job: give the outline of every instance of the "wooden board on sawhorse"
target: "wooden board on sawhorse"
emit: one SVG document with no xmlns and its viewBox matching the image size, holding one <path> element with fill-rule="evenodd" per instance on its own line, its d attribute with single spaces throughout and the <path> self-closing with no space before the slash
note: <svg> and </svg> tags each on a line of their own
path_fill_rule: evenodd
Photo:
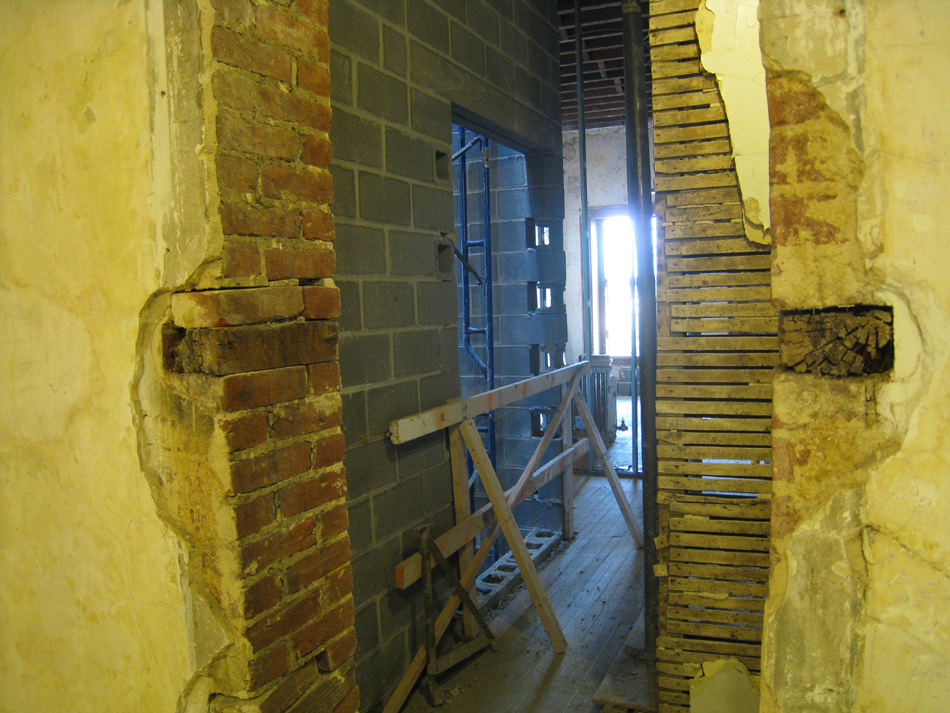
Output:
<svg viewBox="0 0 950 713">
<path fill-rule="evenodd" d="M 645 711 L 654 712 L 658 709 L 656 660 L 645 653 L 645 632 L 644 613 L 641 611 L 618 656 L 594 696 L 594 703 L 606 706 L 601 713 L 629 711 Z"/>
</svg>

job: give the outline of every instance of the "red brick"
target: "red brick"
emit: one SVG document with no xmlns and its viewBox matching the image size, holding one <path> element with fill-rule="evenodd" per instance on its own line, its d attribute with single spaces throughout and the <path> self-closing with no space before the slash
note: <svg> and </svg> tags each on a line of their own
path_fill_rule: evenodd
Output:
<svg viewBox="0 0 950 713">
<path fill-rule="evenodd" d="M 259 34 L 263 37 L 313 56 L 324 62 L 329 62 L 329 41 L 326 32 L 295 20 L 284 13 L 268 6 L 260 6 L 257 12 L 257 27 Z"/>
<path fill-rule="evenodd" d="M 249 77 L 233 71 L 219 69 L 214 72 L 212 80 L 213 95 L 218 103 L 235 109 L 251 111 L 255 108 L 259 84 Z"/>
<path fill-rule="evenodd" d="M 341 316 L 341 301 L 339 288 L 319 285 L 309 286 L 303 288 L 304 308 L 304 318 L 309 319 L 333 319 Z"/>
<path fill-rule="evenodd" d="M 283 590 L 275 574 L 269 574 L 246 589 L 244 595 L 244 616 L 248 619 L 253 619 L 278 603 L 283 595 Z"/>
<path fill-rule="evenodd" d="M 259 540 L 241 545 L 240 550 L 242 569 L 245 577 L 252 576 L 266 569 L 277 561 L 287 558 L 314 545 L 316 541 L 315 529 L 316 523 L 315 518 L 311 517 L 291 527 L 287 530 L 278 531 Z"/>
<path fill-rule="evenodd" d="M 249 692 L 254 692 L 283 675 L 289 668 L 289 647 L 283 643 L 253 658 L 249 663 L 250 680 L 249 685 Z"/>
<path fill-rule="evenodd" d="M 261 259 L 259 251 L 256 245 L 226 239 L 222 252 L 222 277 L 227 278 L 249 277 L 261 273 Z"/>
<path fill-rule="evenodd" d="M 274 208 L 263 208 L 246 203 L 237 203 L 221 202 L 220 211 L 223 234 L 228 235 L 237 235 L 292 238 L 298 236 L 300 225 L 300 217 L 298 211 L 294 209 Z"/>
<path fill-rule="evenodd" d="M 326 28 L 328 24 L 328 0 L 297 0 L 296 6 L 297 12 L 309 19 L 320 27 Z"/>
<path fill-rule="evenodd" d="M 324 468 L 342 462 L 344 450 L 344 438 L 342 433 L 337 433 L 326 436 L 318 441 L 314 441 L 314 463 L 313 467 L 316 469 Z"/>
<path fill-rule="evenodd" d="M 246 26 L 252 22 L 254 18 L 253 7 L 249 0 L 212 0 L 212 4 L 217 11 L 217 17 L 226 25 Z"/>
<path fill-rule="evenodd" d="M 255 534 L 272 523 L 276 517 L 276 510 L 273 494 L 267 494 L 246 503 L 234 507 L 235 512 L 236 534 L 239 539 Z M 321 515 L 321 524 L 323 528 L 323 515 Z"/>
<path fill-rule="evenodd" d="M 267 439 L 268 425 L 268 418 L 266 413 L 259 412 L 248 414 L 244 416 L 220 422 L 228 444 L 229 451 L 233 453 L 250 448 L 263 442 Z"/>
<path fill-rule="evenodd" d="M 320 136 L 308 135 L 304 139 L 301 158 L 304 163 L 320 168 L 325 168 L 329 167 L 332 157 L 332 144 L 327 138 Z"/>
<path fill-rule="evenodd" d="M 327 511 L 320 514 L 319 519 L 321 528 L 320 533 L 321 539 L 327 539 L 346 530 L 348 526 L 348 512 L 345 502 Z"/>
<path fill-rule="evenodd" d="M 219 26 L 212 29 L 212 51 L 214 58 L 224 63 L 283 81 L 290 81 L 292 77 L 292 59 L 289 53 L 280 48 L 264 45 L 225 28 Z"/>
<path fill-rule="evenodd" d="M 221 190 L 230 190 L 242 193 L 248 193 L 257 191 L 258 177 L 258 166 L 253 162 L 244 158 L 218 154 L 216 159 L 218 184 Z"/>
<path fill-rule="evenodd" d="M 330 93 L 330 85 L 331 79 L 328 67 L 324 64 L 314 62 L 301 58 L 298 62 L 298 69 L 297 78 L 298 84 L 301 88 L 314 93 L 322 97 L 329 97 Z"/>
<path fill-rule="evenodd" d="M 328 471 L 318 477 L 285 487 L 279 491 L 280 507 L 283 517 L 292 517 L 306 511 L 323 505 L 336 499 L 344 497 L 346 492 L 346 485 L 345 478 L 342 469 Z"/>
<path fill-rule="evenodd" d="M 299 150 L 299 138 L 296 133 L 287 129 L 253 121 L 233 113 L 220 112 L 217 117 L 217 135 L 219 149 L 232 150 L 285 160 L 292 160 L 297 157 Z"/>
<path fill-rule="evenodd" d="M 313 433 L 342 424 L 341 400 L 338 394 L 332 392 L 313 401 L 293 403 L 275 410 L 271 430 L 272 437 L 278 440 L 309 433 Z"/>
<path fill-rule="evenodd" d="M 767 83 L 768 104 L 770 123 L 772 128 L 793 124 L 800 124 L 820 117 L 826 105 L 819 92 L 809 83 L 800 79 L 789 76 L 774 76 L 768 78 Z"/>
<path fill-rule="evenodd" d="M 336 670 L 341 665 L 355 655 L 356 647 L 356 631 L 351 628 L 335 639 L 327 644 L 323 651 L 318 654 L 317 660 L 320 670 L 326 672 Z M 356 712 L 355 702 L 358 702 L 358 689 L 354 689 L 340 705 L 342 706 L 355 691 L 356 697 L 353 708 L 345 709 Z M 334 711 L 342 710 L 339 705 Z"/>
<path fill-rule="evenodd" d="M 289 593 L 294 593 L 312 584 L 334 570 L 350 562 L 351 549 L 348 537 L 344 537 L 324 547 L 317 551 L 302 558 L 287 569 L 286 580 Z"/>
<path fill-rule="evenodd" d="M 324 132 L 329 130 L 332 118 L 332 111 L 328 104 L 318 103 L 304 97 L 274 88 L 261 86 L 258 92 L 260 103 L 259 109 L 262 114 L 276 120 L 300 124 Z"/>
<path fill-rule="evenodd" d="M 304 238 L 332 242 L 335 238 L 335 223 L 333 215 L 327 210 L 304 210 L 302 225 Z"/>
<path fill-rule="evenodd" d="M 332 246 L 324 243 L 314 243 L 312 248 L 304 249 L 296 249 L 282 248 L 265 251 L 265 264 L 268 280 L 277 280 L 291 278 L 302 278 L 306 279 L 327 278 L 334 274 L 336 266 L 336 256 Z"/>
<path fill-rule="evenodd" d="M 301 368 L 294 367 L 248 374 L 238 374 L 224 378 L 222 408 L 228 412 L 243 410 L 289 401 L 304 397 L 307 391 L 306 372 Z"/>
<path fill-rule="evenodd" d="M 265 197 L 276 199 L 286 198 L 288 193 L 295 198 L 312 203 L 329 204 L 333 201 L 333 187 L 332 176 L 326 171 L 313 171 L 307 170 L 299 171 L 279 165 L 270 165 L 264 167 L 262 171 L 262 192 Z"/>
<path fill-rule="evenodd" d="M 260 651 L 301 628 L 320 614 L 318 596 L 317 592 L 312 592 L 296 600 L 287 603 L 275 611 L 259 620 L 246 630 L 246 636 L 255 652 Z"/>
<path fill-rule="evenodd" d="M 236 493 L 249 493 L 282 481 L 310 469 L 311 465 L 310 443 L 304 442 L 286 447 L 270 453 L 231 464 L 232 490 Z"/>
<path fill-rule="evenodd" d="M 293 713 L 301 713 L 305 711 L 332 711 L 355 686 L 355 664 L 349 660 L 335 672 L 321 676 L 310 670 L 318 668 L 314 661 L 310 661 L 277 685 L 260 704 L 260 713 L 282 713 L 292 709 Z M 307 670 L 307 674 L 298 679 L 299 672 Z"/>
<path fill-rule="evenodd" d="M 303 300 L 301 288 L 292 286 L 274 286 L 270 287 L 216 290 L 176 293 L 172 299 L 172 317 L 177 326 L 190 329 L 248 324 L 289 319 L 299 316 L 303 309 Z"/>
<path fill-rule="evenodd" d="M 342 600 L 349 596 L 353 593 L 353 580 L 352 569 L 349 563 L 347 563 L 327 575 L 326 580 L 323 586 L 324 594 L 323 600 L 325 608 L 331 607 L 334 603 Z"/>
<path fill-rule="evenodd" d="M 354 686 L 338 705 L 333 709 L 332 713 L 358 713 L 360 702 L 360 690 L 358 686 Z M 352 636 L 352 645 L 355 652 L 355 631 Z M 323 669 L 322 662 L 318 662 L 321 663 L 321 669 Z M 351 657 L 344 657 L 344 659 Z"/>
<path fill-rule="evenodd" d="M 298 656 L 306 656 L 330 640 L 338 636 L 353 625 L 354 611 L 352 598 L 305 627 L 291 638 Z"/>
<path fill-rule="evenodd" d="M 188 330 L 177 349 L 183 368 L 190 373 L 205 373 L 218 376 L 283 368 L 334 360 L 338 359 L 338 326 L 334 321 L 313 320 L 307 321 Z"/>
<path fill-rule="evenodd" d="M 342 388 L 341 381 L 340 367 L 338 362 L 326 362 L 308 366 L 308 372 L 311 393 L 317 395 L 325 393 L 329 391 L 338 391 Z"/>
</svg>

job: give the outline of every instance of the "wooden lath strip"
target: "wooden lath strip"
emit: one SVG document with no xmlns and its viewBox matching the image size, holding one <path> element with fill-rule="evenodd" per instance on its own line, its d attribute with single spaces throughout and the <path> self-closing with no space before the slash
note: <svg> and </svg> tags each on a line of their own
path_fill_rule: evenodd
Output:
<svg viewBox="0 0 950 713">
<path fill-rule="evenodd" d="M 665 351 L 688 352 L 698 351 L 705 352 L 737 352 L 778 351 L 778 336 L 753 337 L 743 336 L 715 337 L 658 337 L 658 348 Z"/>
<path fill-rule="evenodd" d="M 660 463 L 658 467 L 661 474 L 672 475 L 709 476 L 716 478 L 771 478 L 771 464 L 741 463 L 702 462 L 665 461 Z"/>
<path fill-rule="evenodd" d="M 673 562 L 683 562 L 741 566 L 751 566 L 769 568 L 769 554 L 763 553 L 739 552 L 716 550 L 668 547 L 669 566 L 673 566 Z M 724 601 L 726 597 L 696 594 L 695 596 L 704 596 L 711 601 L 714 599 L 718 602 Z M 750 599 L 741 599 L 742 602 L 750 602 Z"/>
<path fill-rule="evenodd" d="M 689 445 L 742 446 L 771 447 L 771 433 L 724 432 L 669 430 L 658 430 L 658 441 L 665 443 Z"/>
<path fill-rule="evenodd" d="M 725 418 L 721 417 L 657 416 L 657 430 L 663 431 L 718 432 L 769 432 L 771 425 L 771 418 Z"/>
</svg>

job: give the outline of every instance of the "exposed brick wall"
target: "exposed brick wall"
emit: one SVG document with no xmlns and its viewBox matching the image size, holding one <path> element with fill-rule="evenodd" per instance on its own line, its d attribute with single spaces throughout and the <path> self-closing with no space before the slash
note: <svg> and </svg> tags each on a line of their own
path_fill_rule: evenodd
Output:
<svg viewBox="0 0 950 713">
<path fill-rule="evenodd" d="M 444 440 L 439 434 L 395 449 L 386 438 L 389 421 L 445 402 L 460 394 L 454 257 L 440 236 L 454 231 L 451 168 L 453 110 L 462 112 L 504 136 L 519 139 L 519 147 L 531 155 L 528 171 L 538 189 L 526 209 L 559 219 L 563 217 L 556 3 L 531 0 L 413 0 L 381 3 L 368 0 L 332 0 L 330 16 L 333 128 L 337 271 L 342 303 L 340 357 L 358 641 L 357 674 L 365 713 L 379 710 L 422 641 L 420 589 L 400 591 L 394 588 L 394 565 L 419 545 L 413 526 L 427 521 L 438 536 L 453 520 L 451 480 Z"/>
<path fill-rule="evenodd" d="M 205 547 L 208 569 L 219 571 L 225 608 L 239 644 L 229 654 L 230 680 L 241 684 L 212 699 L 212 710 L 229 711 L 246 698 L 259 713 L 311 711 L 356 712 L 354 604 L 346 496 L 337 320 L 341 313 L 340 294 L 332 278 L 336 265 L 332 178 L 328 169 L 332 153 L 330 138 L 328 0 L 287 0 L 259 5 L 246 0 L 212 0 L 215 12 L 210 37 L 210 68 L 216 172 L 223 247 L 216 275 L 198 291 L 176 293 L 172 299 L 173 336 L 168 350 L 168 367 L 202 380 L 198 407 L 211 414 L 227 454 L 219 469 L 216 546 Z"/>
</svg>

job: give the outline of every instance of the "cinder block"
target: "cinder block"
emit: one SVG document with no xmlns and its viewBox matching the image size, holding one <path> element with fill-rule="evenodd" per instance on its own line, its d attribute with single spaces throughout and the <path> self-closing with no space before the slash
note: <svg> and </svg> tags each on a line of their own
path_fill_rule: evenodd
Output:
<svg viewBox="0 0 950 713">
<path fill-rule="evenodd" d="M 412 92 L 411 126 L 416 131 L 434 138 L 447 145 L 451 143 L 451 105 L 448 101 L 438 98 L 414 88 Z"/>
<path fill-rule="evenodd" d="M 410 201 L 410 185 L 401 180 L 372 173 L 360 172 L 359 178 L 360 194 L 360 215 L 364 220 L 402 226 L 410 226 L 412 221 L 412 209 Z"/>
<path fill-rule="evenodd" d="M 379 620 L 376 601 L 372 601 L 357 611 L 355 617 L 355 627 L 357 635 L 357 649 L 356 656 L 357 660 L 362 659 L 370 651 L 376 648 L 379 644 L 380 639 L 379 630 Z"/>
<path fill-rule="evenodd" d="M 500 26 L 500 47 L 504 49 L 505 54 L 511 58 L 516 63 L 523 65 L 527 64 L 527 38 L 524 32 L 515 25 L 508 22 L 503 22 Z M 522 0 L 514 0 L 512 6 L 524 1 Z"/>
<path fill-rule="evenodd" d="M 340 291 L 341 313 L 338 323 L 342 332 L 354 332 L 362 329 L 362 307 L 359 282 L 353 281 L 336 280 L 336 284 Z"/>
<path fill-rule="evenodd" d="M 457 290 L 454 282 L 420 282 L 417 287 L 418 295 L 418 309 L 419 323 L 423 325 L 455 325 L 458 319 Z"/>
<path fill-rule="evenodd" d="M 383 229 L 347 223 L 337 223 L 335 247 L 337 262 L 337 274 L 344 277 L 350 277 L 385 274 L 385 239 Z"/>
<path fill-rule="evenodd" d="M 469 5 L 469 11 L 476 20 L 470 23 L 472 29 L 489 43 L 496 46 L 499 45 L 500 18 L 494 9 L 480 0 L 470 0 Z"/>
<path fill-rule="evenodd" d="M 329 15 L 329 34 L 334 44 L 340 48 L 357 55 L 369 61 L 378 63 L 380 51 L 379 43 L 378 20 L 371 14 L 348 0 L 334 0 L 332 10 Z"/>
<path fill-rule="evenodd" d="M 379 440 L 346 452 L 344 463 L 346 467 L 348 492 L 352 498 L 356 499 L 390 485 L 396 482 L 395 455 L 394 446 L 386 440 Z"/>
<path fill-rule="evenodd" d="M 350 449 L 366 441 L 367 425 L 366 395 L 364 391 L 359 391 L 342 394 L 342 407 L 343 417 L 342 428 L 345 438 L 347 448 Z"/>
<path fill-rule="evenodd" d="M 385 703 L 384 694 L 399 681 L 410 661 L 406 637 L 403 632 L 389 639 L 384 641 L 361 661 L 357 669 L 357 682 L 360 692 L 360 710 L 366 713 L 381 713 Z"/>
<path fill-rule="evenodd" d="M 422 331 L 403 332 L 393 335 L 394 371 L 397 378 L 422 374 L 440 370 L 440 346 L 438 330 L 429 329 Z"/>
<path fill-rule="evenodd" d="M 396 129 L 388 128 L 386 132 L 386 167 L 390 172 L 424 181 L 430 182 L 434 181 L 435 149 L 426 141 L 416 138 Z"/>
<path fill-rule="evenodd" d="M 449 54 L 449 20 L 441 11 L 423 0 L 407 0 L 407 23 L 410 33 L 423 42 L 430 45 L 444 54 Z"/>
<path fill-rule="evenodd" d="M 332 79 L 330 86 L 331 92 L 330 96 L 336 110 L 339 105 L 353 106 L 353 80 L 352 61 L 350 57 L 335 49 L 331 49 L 330 72 Z M 336 5 L 333 12 L 337 11 Z"/>
<path fill-rule="evenodd" d="M 417 277 L 434 277 L 437 273 L 437 265 L 436 261 L 437 251 L 435 237 L 432 232 L 411 232 L 390 230 L 389 237 L 390 271 L 393 276 Z"/>
<path fill-rule="evenodd" d="M 403 481 L 388 490 L 373 495 L 373 509 L 375 524 L 375 531 L 377 539 L 383 539 L 415 524 L 424 516 L 422 481 L 418 476 L 409 480 Z M 392 569 L 388 575 L 392 578 Z"/>
<path fill-rule="evenodd" d="M 406 77 L 408 53 L 406 38 L 401 32 L 387 25 L 383 25 L 383 67 L 387 70 L 402 77 Z M 404 8 L 403 3 L 390 3 L 399 6 L 399 10 Z"/>
<path fill-rule="evenodd" d="M 485 76 L 485 43 L 477 36 L 461 25 L 455 22 L 451 22 L 450 31 L 451 57 L 456 61 L 470 71 L 479 76 Z M 478 25 L 483 18 L 479 18 Z"/>
<path fill-rule="evenodd" d="M 418 383 L 414 380 L 410 380 L 369 390 L 367 396 L 369 422 L 368 426 L 370 438 L 384 437 L 388 433 L 390 422 L 419 412 Z"/>
<path fill-rule="evenodd" d="M 386 334 L 375 334 L 371 335 L 345 335 L 340 344 L 340 363 L 344 388 L 387 381 L 391 378 L 390 349 L 390 336 Z"/>
<path fill-rule="evenodd" d="M 412 326 L 415 322 L 415 309 L 413 284 L 406 282 L 384 282 L 368 281 L 363 284 L 363 302 L 364 322 L 367 329 L 375 329 Z"/>
<path fill-rule="evenodd" d="M 528 199 L 528 189 L 525 187 L 501 190 L 495 191 L 495 198 L 497 202 L 497 215 L 500 220 L 522 220 L 529 216 Z"/>
<path fill-rule="evenodd" d="M 383 167 L 382 126 L 375 122 L 336 107 L 329 135 L 334 148 L 334 160 L 356 163 L 364 167 Z"/>
<path fill-rule="evenodd" d="M 395 123 L 406 125 L 409 121 L 408 86 L 402 79 L 384 73 L 370 66 L 360 64 L 357 70 L 357 106 L 379 117 Z"/>
<path fill-rule="evenodd" d="M 420 410 L 425 410 L 443 405 L 450 399 L 460 397 L 460 382 L 457 365 L 454 369 L 420 379 Z"/>
<path fill-rule="evenodd" d="M 356 218 L 356 211 L 355 171 L 345 168 L 333 163 L 330 167 L 330 172 L 333 178 L 334 186 L 334 203 L 332 208 L 333 214 L 336 218 Z"/>
<path fill-rule="evenodd" d="M 415 184 L 412 187 L 412 200 L 413 226 L 418 229 L 428 229 L 441 232 L 451 232 L 454 228 L 453 196 L 449 188 L 436 188 Z"/>
<path fill-rule="evenodd" d="M 433 467 L 445 462 L 447 458 L 445 435 L 440 431 L 416 439 L 410 442 L 396 446 L 396 452 L 398 461 L 398 475 L 401 480 L 412 479 Z M 404 415 L 411 415 L 409 412 Z"/>
<path fill-rule="evenodd" d="M 401 550 L 399 537 L 392 537 L 379 543 L 373 548 L 354 558 L 352 564 L 354 579 L 354 598 L 358 607 L 380 594 L 393 585 L 395 567 L 401 560 Z"/>
</svg>

